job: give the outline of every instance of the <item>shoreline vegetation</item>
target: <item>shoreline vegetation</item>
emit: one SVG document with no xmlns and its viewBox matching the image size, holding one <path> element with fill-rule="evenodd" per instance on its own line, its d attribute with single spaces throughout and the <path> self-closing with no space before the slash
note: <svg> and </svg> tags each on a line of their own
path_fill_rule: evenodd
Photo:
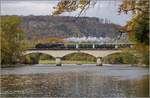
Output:
<svg viewBox="0 0 150 98">
<path fill-rule="evenodd" d="M 75 61 L 65 60 L 60 63 L 65 64 L 74 64 L 78 65 L 91 64 L 95 64 L 96 67 L 96 62 L 88 61 Z M 3 68 L 10 68 L 19 67 L 28 66 L 37 65 L 35 64 L 24 64 L 19 63 L 15 64 L 6 64 L 0 67 Z M 138 67 L 145 68 L 149 68 L 149 67 L 143 64 L 138 63 L 140 64 L 122 64 L 124 63 L 120 64 L 122 63 L 117 63 L 115 64 L 110 64 L 113 65 L 120 65 L 121 64 L 122 66 L 127 65 L 131 65 L 131 67 Z M 44 64 L 52 66 L 50 65 L 52 64 L 56 64 L 55 61 L 56 60 L 40 60 L 38 64 Z M 104 63 L 103 62 L 104 66 L 109 64 L 111 63 Z"/>
<path fill-rule="evenodd" d="M 77 65 L 82 65 L 82 64 L 95 64 L 96 65 L 96 62 L 92 62 L 92 61 L 70 61 L 70 60 L 65 60 L 65 61 L 62 61 L 62 64 L 77 64 Z M 54 60 L 41 60 L 39 61 L 39 64 L 55 64 L 55 61 Z M 146 65 L 143 64 L 127 64 L 127 65 L 131 65 L 132 67 L 147 67 L 148 68 Z M 121 65 L 126 65 L 126 64 L 123 63 L 121 64 L 120 62 Z M 108 63 L 104 63 L 104 65 Z M 115 64 L 114 65 L 117 65 L 117 63 Z M 119 63 L 118 63 L 119 64 Z M 113 65 L 113 64 L 112 64 Z"/>
<path fill-rule="evenodd" d="M 95 64 L 97 62 L 87 61 L 73 61 L 69 60 L 66 60 L 62 61 L 62 64 Z M 55 64 L 55 61 L 53 60 L 41 60 L 40 59 L 39 64 Z"/>
</svg>

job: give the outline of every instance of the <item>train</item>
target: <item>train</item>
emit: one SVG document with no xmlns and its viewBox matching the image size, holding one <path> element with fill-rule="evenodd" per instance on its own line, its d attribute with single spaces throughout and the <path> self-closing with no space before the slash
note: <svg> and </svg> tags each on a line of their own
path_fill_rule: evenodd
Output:
<svg viewBox="0 0 150 98">
<path fill-rule="evenodd" d="M 40 43 L 36 45 L 35 44 L 35 48 L 65 48 L 65 45 L 62 43 L 48 43 L 44 44 Z"/>
<path fill-rule="evenodd" d="M 131 48 L 131 45 L 133 44 L 97 44 L 99 43 L 95 44 L 89 43 L 84 44 L 86 43 L 71 44 L 57 43 L 46 43 L 44 44 L 40 43 L 35 45 L 35 49 L 109 49 L 124 48 Z"/>
</svg>

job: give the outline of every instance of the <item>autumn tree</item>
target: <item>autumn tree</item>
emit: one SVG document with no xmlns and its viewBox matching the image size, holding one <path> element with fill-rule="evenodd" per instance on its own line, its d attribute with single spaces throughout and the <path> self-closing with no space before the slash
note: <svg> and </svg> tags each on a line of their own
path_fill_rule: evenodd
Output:
<svg viewBox="0 0 150 98">
<path fill-rule="evenodd" d="M 131 21 L 128 22 L 125 27 L 125 31 L 128 32 L 129 37 L 132 41 L 136 43 L 136 46 L 134 47 L 136 51 L 137 51 L 141 58 L 139 59 L 143 60 L 141 62 L 147 65 L 149 65 L 149 0 L 124 0 L 122 4 L 119 9 L 119 13 L 124 12 L 125 14 L 129 14 L 127 13 L 132 12 L 133 15 Z"/>
<path fill-rule="evenodd" d="M 63 13 L 64 12 L 68 12 L 77 11 L 75 10 L 80 9 L 80 14 L 84 11 L 89 8 L 89 6 L 93 4 L 94 5 L 93 1 L 94 2 L 96 2 L 96 0 L 60 0 L 60 2 L 56 5 L 58 6 L 54 7 L 54 10 L 53 15 L 58 15 Z"/>
<path fill-rule="evenodd" d="M 16 62 L 19 58 L 23 49 L 22 45 L 23 46 L 24 46 L 23 43 L 23 32 L 19 27 L 20 22 L 21 24 L 21 19 L 15 16 L 4 16 L 6 17 L 1 17 L 1 32 L 0 30 L 1 38 L 1 64 L 11 64 Z"/>
<path fill-rule="evenodd" d="M 128 12 L 132 12 L 133 13 L 133 17 L 132 17 L 131 21 L 128 22 L 125 27 L 126 28 L 125 30 L 129 33 L 129 37 L 134 41 L 141 44 L 148 45 L 149 45 L 149 0 L 124 0 L 122 5 L 120 5 L 119 12 L 119 13 L 124 12 L 126 15 Z"/>
</svg>

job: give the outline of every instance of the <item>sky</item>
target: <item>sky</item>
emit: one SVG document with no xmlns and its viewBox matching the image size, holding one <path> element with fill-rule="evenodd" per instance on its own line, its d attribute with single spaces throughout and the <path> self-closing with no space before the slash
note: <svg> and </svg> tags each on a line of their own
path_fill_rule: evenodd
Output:
<svg viewBox="0 0 150 98">
<path fill-rule="evenodd" d="M 31 15 L 51 15 L 53 11 L 53 7 L 57 5 L 58 1 L 59 0 L 2 0 L 1 3 L 1 15 L 22 15 L 26 16 Z M 122 1 L 120 0 L 103 0 L 101 1 L 97 0 L 95 6 L 90 6 L 90 8 L 84 13 L 82 13 L 81 17 L 90 17 L 105 18 L 109 19 L 112 22 L 121 25 L 125 25 L 127 21 L 129 21 L 130 20 L 132 15 L 130 14 L 127 15 L 125 14 L 118 15 L 118 8 Z M 66 16 L 78 16 L 79 12 L 79 10 L 77 10 L 77 11 L 69 13 L 64 13 L 61 15 Z"/>
</svg>

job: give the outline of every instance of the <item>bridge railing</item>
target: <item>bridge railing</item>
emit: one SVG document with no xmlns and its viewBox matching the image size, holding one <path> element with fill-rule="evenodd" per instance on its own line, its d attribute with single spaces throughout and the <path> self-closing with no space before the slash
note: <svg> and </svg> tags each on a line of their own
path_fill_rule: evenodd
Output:
<svg viewBox="0 0 150 98">
<path fill-rule="evenodd" d="M 111 48 L 113 49 L 108 48 L 110 49 L 106 48 L 77 48 L 79 49 L 75 48 L 73 49 L 67 48 L 30 48 L 26 50 L 118 50 L 120 49 Z"/>
</svg>

